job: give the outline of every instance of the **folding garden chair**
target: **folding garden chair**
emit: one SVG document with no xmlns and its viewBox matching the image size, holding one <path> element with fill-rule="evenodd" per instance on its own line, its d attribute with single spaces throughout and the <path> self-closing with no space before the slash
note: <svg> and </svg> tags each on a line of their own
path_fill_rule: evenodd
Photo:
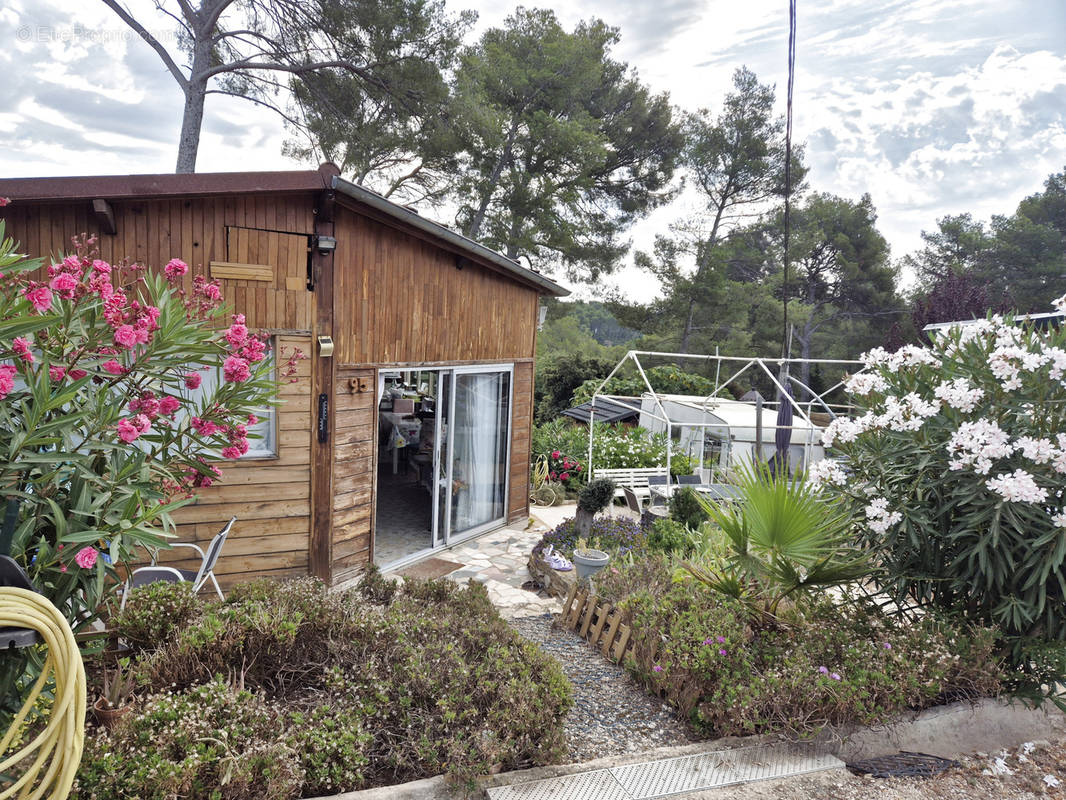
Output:
<svg viewBox="0 0 1066 800">
<path fill-rule="evenodd" d="M 134 570 L 127 581 L 122 596 L 121 604 L 123 608 L 131 590 L 160 580 L 177 583 L 188 582 L 192 584 L 192 590 L 195 594 L 210 580 L 220 599 L 225 600 L 224 595 L 215 577 L 213 570 L 229 532 L 237 518 L 234 516 L 212 539 L 205 552 L 199 545 L 192 543 L 172 543 L 171 547 L 182 547 L 194 549 L 200 554 L 201 562 L 198 570 L 184 570 L 169 566 L 156 565 L 154 555 L 150 566 L 142 567 Z"/>
</svg>

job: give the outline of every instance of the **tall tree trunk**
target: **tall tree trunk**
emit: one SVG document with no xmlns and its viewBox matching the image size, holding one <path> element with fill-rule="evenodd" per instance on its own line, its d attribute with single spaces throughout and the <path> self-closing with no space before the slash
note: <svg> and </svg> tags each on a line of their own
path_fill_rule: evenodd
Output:
<svg viewBox="0 0 1066 800">
<path fill-rule="evenodd" d="M 486 189 L 483 193 L 479 205 L 470 222 L 464 235 L 471 239 L 476 239 L 485 218 L 488 207 L 491 202 L 492 195 L 500 176 L 513 157 L 512 150 L 517 137 L 519 123 L 516 118 L 512 123 L 506 142 L 501 151 L 492 172 L 487 181 Z"/>
<path fill-rule="evenodd" d="M 694 316 L 696 301 L 694 292 L 690 295 L 686 317 L 679 345 L 679 353 L 688 353 L 689 340 L 694 326 Z M 713 247 L 717 240 L 717 235 L 725 209 L 725 205 L 718 205 L 711 231 L 705 246 L 708 250 Z M 707 258 L 698 259 L 697 269 L 693 282 L 693 289 L 697 287 L 702 276 L 707 262 Z"/>
<path fill-rule="evenodd" d="M 812 326 L 810 320 L 803 327 L 803 334 L 798 337 L 801 347 L 801 358 L 804 359 L 801 363 L 800 371 L 801 375 L 800 379 L 805 387 L 810 385 L 810 364 L 808 360 L 810 358 L 811 342 L 813 334 Z M 804 389 L 800 394 L 800 399 L 804 399 L 801 394 L 810 394 Z"/>
<path fill-rule="evenodd" d="M 176 166 L 176 173 L 194 173 L 195 169 L 206 95 L 206 82 L 189 82 L 186 93 Z"/>
<path fill-rule="evenodd" d="M 204 73 L 211 63 L 210 36 L 198 35 L 195 41 L 189 78 L 185 88 L 185 100 L 176 167 L 176 173 L 195 173 L 197 156 L 209 78 L 204 77 Z"/>
</svg>

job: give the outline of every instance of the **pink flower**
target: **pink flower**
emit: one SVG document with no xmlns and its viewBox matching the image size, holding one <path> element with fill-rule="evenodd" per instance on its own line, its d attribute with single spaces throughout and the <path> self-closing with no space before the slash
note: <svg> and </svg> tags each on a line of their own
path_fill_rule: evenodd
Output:
<svg viewBox="0 0 1066 800">
<path fill-rule="evenodd" d="M 14 389 L 14 382 L 13 378 L 16 373 L 16 368 L 12 365 L 0 365 L 0 400 L 5 397 Z"/>
<path fill-rule="evenodd" d="M 68 571 L 68 567 L 65 565 L 61 565 L 60 570 L 61 573 L 65 573 Z"/>
<path fill-rule="evenodd" d="M 233 323 L 224 335 L 228 343 L 234 348 L 240 348 L 246 341 L 248 337 L 248 331 L 246 326 L 242 324 Z"/>
<path fill-rule="evenodd" d="M 571 475 L 567 472 L 562 472 L 559 477 L 561 481 L 568 481 Z"/>
<path fill-rule="evenodd" d="M 14 337 L 12 349 L 22 360 L 28 363 L 33 363 L 35 360 L 28 341 L 22 337 Z"/>
<path fill-rule="evenodd" d="M 116 359 L 110 359 L 100 365 L 102 369 L 112 375 L 122 375 L 125 371 L 122 365 Z"/>
<path fill-rule="evenodd" d="M 95 565 L 99 551 L 92 547 L 88 546 L 81 549 L 76 555 L 74 560 L 77 565 L 84 569 L 90 569 Z"/>
<path fill-rule="evenodd" d="M 728 652 L 727 650 L 723 648 L 718 651 L 720 656 L 725 656 L 729 653 Z"/>
<path fill-rule="evenodd" d="M 224 360 L 223 369 L 225 381 L 241 383 L 247 381 L 250 377 L 249 361 L 236 356 L 230 356 Z"/>
<path fill-rule="evenodd" d="M 24 290 L 23 294 L 32 305 L 34 309 L 37 313 L 43 313 L 51 308 L 53 297 L 51 290 L 45 286 L 38 286 L 37 288 Z"/>
<path fill-rule="evenodd" d="M 165 275 L 170 280 L 174 280 L 185 275 L 188 271 L 188 267 L 186 263 L 176 258 L 169 261 L 164 268 Z"/>
<path fill-rule="evenodd" d="M 4 207 L 10 204 L 10 198 L 4 197 L 0 197 L 0 207 Z"/>
<path fill-rule="evenodd" d="M 190 425 L 195 429 L 200 436 L 207 437 L 216 433 L 219 429 L 215 423 L 209 420 L 205 420 L 198 417 L 193 417 L 190 421 Z"/>
<path fill-rule="evenodd" d="M 652 667 L 653 671 L 657 673 L 661 673 L 663 671 L 663 667 L 657 664 Z"/>
<path fill-rule="evenodd" d="M 720 635 L 716 637 L 716 639 L 717 643 L 722 644 L 726 643 L 726 638 Z"/>
<path fill-rule="evenodd" d="M 204 285 L 201 291 L 207 299 L 218 302 L 221 298 L 221 291 L 219 285 L 213 282 Z"/>
<path fill-rule="evenodd" d="M 78 280 L 75 276 L 68 273 L 59 273 L 50 281 L 50 288 L 61 297 L 67 299 L 72 299 L 74 295 L 74 291 L 78 284 Z"/>
<path fill-rule="evenodd" d="M 61 366 L 51 366 L 49 369 L 49 374 L 52 381 L 59 382 L 66 376 L 66 369 Z"/>
<path fill-rule="evenodd" d="M 140 432 L 143 433 L 147 432 L 151 427 L 151 422 L 148 416 L 142 413 L 143 414 L 137 414 L 133 419 L 133 424 L 136 425 Z"/>
<path fill-rule="evenodd" d="M 549 473 L 549 477 L 553 480 L 556 480 L 558 477 L 558 473 L 554 471 L 553 471 Z"/>
<path fill-rule="evenodd" d="M 68 376 L 73 380 L 78 380 L 82 378 L 86 377 L 87 373 L 85 370 L 77 368 L 71 368 L 68 372 Z"/>
<path fill-rule="evenodd" d="M 250 413 L 247 418 L 248 425 L 255 425 L 259 422 L 259 418 L 254 414 Z"/>
<path fill-rule="evenodd" d="M 222 449 L 221 454 L 223 458 L 234 460 L 239 459 L 241 455 L 240 450 L 236 447 L 230 446 Z"/>
<path fill-rule="evenodd" d="M 106 275 L 110 275 L 112 271 L 111 265 L 104 261 L 97 259 L 92 262 L 92 266 L 95 273 Z"/>
<path fill-rule="evenodd" d="M 137 341 L 137 334 L 133 326 L 126 324 L 122 324 L 115 330 L 114 337 L 116 344 L 128 349 L 133 347 Z"/>
<path fill-rule="evenodd" d="M 196 372 L 190 372 L 184 374 L 184 382 L 187 388 L 194 390 L 200 387 L 202 380 L 202 376 Z"/>
<path fill-rule="evenodd" d="M 560 451 L 556 450 L 553 450 L 551 454 L 551 458 L 554 459 L 558 459 L 561 455 Z"/>
<path fill-rule="evenodd" d="M 180 401 L 173 396 L 167 395 L 159 400 L 158 408 L 158 412 L 166 416 L 171 416 L 177 411 L 180 406 Z"/>
<path fill-rule="evenodd" d="M 141 432 L 135 424 L 128 419 L 121 419 L 117 426 L 118 435 L 121 440 L 126 443 L 131 443 L 139 437 Z"/>
</svg>

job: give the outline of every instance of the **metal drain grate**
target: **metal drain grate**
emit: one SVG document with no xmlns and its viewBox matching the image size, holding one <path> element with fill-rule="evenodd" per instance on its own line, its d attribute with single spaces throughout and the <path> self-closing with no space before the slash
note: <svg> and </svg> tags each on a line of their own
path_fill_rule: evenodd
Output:
<svg viewBox="0 0 1066 800">
<path fill-rule="evenodd" d="M 953 767 L 961 766 L 959 762 L 929 754 L 902 751 L 897 754 L 856 761 L 847 765 L 848 769 L 855 772 L 869 774 L 878 778 L 895 777 L 931 777 Z"/>
<path fill-rule="evenodd" d="M 810 772 L 843 767 L 843 762 L 829 754 L 819 752 L 809 743 L 790 743 L 712 752 L 622 766 L 571 775 L 488 789 L 489 800 L 646 800 L 739 783 L 771 779 Z"/>
</svg>

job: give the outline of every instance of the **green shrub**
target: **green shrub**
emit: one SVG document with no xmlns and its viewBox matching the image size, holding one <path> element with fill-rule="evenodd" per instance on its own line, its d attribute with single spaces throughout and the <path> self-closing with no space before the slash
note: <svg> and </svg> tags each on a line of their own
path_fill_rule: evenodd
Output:
<svg viewBox="0 0 1066 800">
<path fill-rule="evenodd" d="M 154 649 L 170 642 L 176 633 L 180 632 L 198 612 L 200 603 L 188 582 L 176 583 L 161 581 L 132 589 L 125 607 L 112 618 L 111 623 L 118 635 L 136 649 Z"/>
<path fill-rule="evenodd" d="M 829 498 L 802 476 L 775 476 L 764 466 L 736 469 L 734 480 L 741 496 L 732 504 L 716 504 L 698 496 L 698 501 L 724 535 L 729 555 L 723 559 L 706 559 L 700 564 L 685 564 L 684 568 L 707 588 L 747 603 L 754 624 L 763 624 L 775 615 L 783 602 L 805 602 L 820 596 L 822 590 L 851 583 L 869 575 L 872 569 L 869 555 L 851 545 L 852 516 L 848 506 L 837 498 Z"/>
<path fill-rule="evenodd" d="M 671 518 L 682 525 L 694 530 L 699 528 L 705 521 L 709 519 L 709 515 L 700 502 L 697 493 L 690 487 L 685 487 L 674 491 L 669 502 L 669 513 Z"/>
<path fill-rule="evenodd" d="M 133 716 L 125 718 L 113 731 L 97 730 L 88 739 L 73 793 L 84 800 L 111 800 L 118 797 L 159 798 L 191 797 L 224 800 L 288 800 L 299 796 L 303 775 L 296 752 L 283 742 L 284 728 L 277 708 L 252 692 L 234 689 L 218 680 L 181 692 L 151 696 Z"/>
<path fill-rule="evenodd" d="M 860 410 L 855 419 L 837 419 L 825 430 L 824 440 L 844 456 L 844 470 L 828 461 L 811 469 L 816 478 L 831 483 L 866 513 L 860 536 L 886 567 L 883 588 L 902 607 L 915 606 L 960 614 L 982 624 L 994 624 L 1003 631 L 1013 663 L 1026 670 L 1031 662 L 1028 653 L 1049 640 L 1066 647 L 1066 549 L 1063 545 L 1064 514 L 1061 493 L 1066 456 L 1066 384 L 1063 379 L 1066 327 L 1035 328 L 994 317 L 965 327 L 956 326 L 937 333 L 928 349 L 911 345 L 891 354 L 879 348 L 864 355 L 865 370 L 849 379 L 845 387 Z"/>
<path fill-rule="evenodd" d="M 373 737 L 365 728 L 366 721 L 362 712 L 339 703 L 326 702 L 307 711 L 290 712 L 287 719 L 288 729 L 286 744 L 296 753 L 304 773 L 303 796 L 317 796 L 357 790 L 367 785 L 368 754 Z"/>
<path fill-rule="evenodd" d="M 143 672 L 153 685 L 185 688 L 237 670 L 248 687 L 266 691 L 270 696 L 288 696 L 319 687 L 322 680 L 322 666 L 347 646 L 353 646 L 374 622 L 374 616 L 349 614 L 350 597 L 342 593 L 330 593 L 318 579 L 306 578 L 283 582 L 262 582 L 244 593 L 232 593 L 228 603 L 206 606 L 171 643 L 155 652 L 145 663 Z"/>
<path fill-rule="evenodd" d="M 645 550 L 645 534 L 639 523 L 627 517 L 601 515 L 593 519 L 589 532 L 583 537 L 573 518 L 567 519 L 545 535 L 542 540 L 543 544 L 549 544 L 568 557 L 572 557 L 574 548 L 579 538 L 586 538 L 588 546 L 618 555 L 625 555 L 632 552 L 635 556 Z"/>
<path fill-rule="evenodd" d="M 370 602 L 381 605 L 389 605 L 399 590 L 400 586 L 397 580 L 384 577 L 376 564 L 370 564 L 366 568 L 357 586 L 360 594 Z"/>
<path fill-rule="evenodd" d="M 751 628 L 743 603 L 707 592 L 693 581 L 667 583 L 670 567 L 664 558 L 652 566 L 637 563 L 599 581 L 608 592 L 629 591 L 617 601 L 633 630 L 634 660 L 627 665 L 654 691 L 663 693 L 701 735 L 712 737 L 781 731 L 810 734 L 826 725 L 876 724 L 900 713 L 958 700 L 997 694 L 1002 672 L 994 654 L 995 635 L 991 630 L 941 623 L 929 617 L 912 626 L 887 616 L 871 605 L 835 605 L 823 599 L 814 602 L 802 616 L 789 610 L 775 627 Z"/>
<path fill-rule="evenodd" d="M 224 798 L 313 796 L 388 784 L 445 773 L 463 781 L 494 768 L 553 762 L 563 754 L 563 720 L 571 704 L 570 687 L 557 662 L 520 637 L 500 618 L 480 583 L 465 587 L 449 581 L 387 582 L 371 571 L 370 600 L 360 587 L 331 593 L 318 581 L 258 582 L 231 592 L 228 603 L 201 604 L 196 615 L 170 644 L 143 658 L 140 671 L 156 686 L 172 686 L 171 693 L 146 699 L 135 720 L 108 733 L 95 732 L 79 777 L 81 787 L 104 788 L 92 797 L 216 797 L 195 787 L 213 782 Z M 220 779 L 230 758 L 241 777 L 230 784 Z M 239 693 L 225 688 L 214 675 L 224 676 L 243 688 Z M 215 760 L 211 768 L 194 763 L 200 756 Z"/>
<path fill-rule="evenodd" d="M 694 537 L 685 525 L 671 518 L 660 518 L 653 522 L 647 535 L 647 547 L 649 551 L 667 554 L 688 555 L 694 548 Z"/>
<path fill-rule="evenodd" d="M 614 497 L 615 485 L 613 481 L 607 478 L 600 478 L 592 481 L 580 491 L 578 499 L 578 509 L 593 515 L 599 513 L 610 505 Z"/>
</svg>

